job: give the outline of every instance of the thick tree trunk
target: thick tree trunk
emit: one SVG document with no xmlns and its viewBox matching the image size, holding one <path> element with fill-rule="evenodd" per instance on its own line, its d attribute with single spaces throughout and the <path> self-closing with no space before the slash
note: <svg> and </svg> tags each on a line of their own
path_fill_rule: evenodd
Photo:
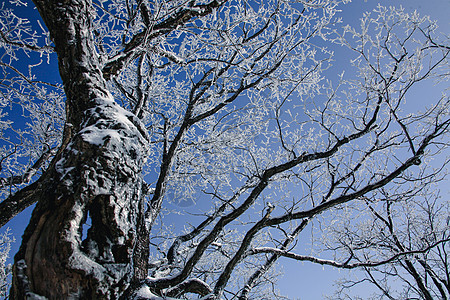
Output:
<svg viewBox="0 0 450 300">
<path fill-rule="evenodd" d="M 133 256 L 137 237 L 137 224 L 142 225 L 144 210 L 141 173 L 147 147 L 146 134 L 137 118 L 117 105 L 107 91 L 91 35 L 92 31 L 90 17 L 92 7 L 88 1 L 79 0 L 57 1 L 36 0 L 36 4 L 51 34 L 58 55 L 60 72 L 66 92 L 67 120 L 64 137 L 70 141 L 57 158 L 57 162 L 43 183 L 42 193 L 38 194 L 38 202 L 23 238 L 21 247 L 15 259 L 11 299 L 23 299 L 37 294 L 52 299 L 76 299 L 119 298 L 128 287 L 134 276 Z M 83 225 L 90 220 L 91 225 L 85 236 L 83 233 Z"/>
<path fill-rule="evenodd" d="M 52 178 L 48 181 L 45 193 L 41 194 L 30 224 L 25 233 L 21 249 L 16 258 L 13 298 L 23 298 L 22 291 L 30 291 L 54 299 L 64 299 L 70 296 L 87 299 L 102 296 L 109 298 L 117 298 L 132 279 L 133 274 L 132 265 L 133 248 L 136 240 L 136 223 L 143 210 L 140 192 L 141 181 L 139 176 L 140 172 L 139 145 L 143 143 L 139 139 L 138 133 L 128 129 L 116 136 L 112 133 L 104 136 L 105 142 L 99 145 L 89 143 L 85 138 L 94 137 L 81 133 L 76 135 L 74 140 L 65 151 Z M 89 214 L 91 226 L 84 241 L 82 236 L 83 226 Z M 114 105 L 104 108 L 109 115 Z"/>
</svg>

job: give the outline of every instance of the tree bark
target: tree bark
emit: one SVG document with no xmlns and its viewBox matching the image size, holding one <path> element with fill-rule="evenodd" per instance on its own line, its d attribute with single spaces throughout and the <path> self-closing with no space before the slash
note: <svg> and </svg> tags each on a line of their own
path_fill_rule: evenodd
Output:
<svg viewBox="0 0 450 300">
<path fill-rule="evenodd" d="M 66 95 L 66 126 L 63 137 L 70 141 L 56 159 L 56 163 L 36 195 L 38 202 L 23 237 L 22 244 L 15 260 L 11 299 L 22 299 L 38 295 L 53 299 L 118 299 L 134 279 L 133 257 L 137 234 L 137 225 L 142 223 L 144 210 L 141 173 L 147 147 L 146 133 L 138 119 L 115 103 L 107 88 L 92 37 L 91 13 L 93 9 L 90 2 L 81 0 L 55 1 L 36 0 L 35 3 L 49 30 L 58 56 L 60 74 L 63 81 Z M 83 235 L 83 225 L 90 220 L 92 225 Z"/>
</svg>

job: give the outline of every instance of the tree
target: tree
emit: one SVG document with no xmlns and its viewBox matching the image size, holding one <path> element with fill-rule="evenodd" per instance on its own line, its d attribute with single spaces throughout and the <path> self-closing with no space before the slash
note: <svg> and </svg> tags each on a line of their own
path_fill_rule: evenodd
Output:
<svg viewBox="0 0 450 300">
<path fill-rule="evenodd" d="M 449 229 L 449 208 L 448 203 L 442 203 L 432 190 L 428 188 L 418 191 L 407 191 L 395 192 L 383 190 L 377 195 L 377 201 L 368 198 L 360 213 L 366 212 L 373 217 L 365 218 L 364 224 L 359 224 L 358 231 L 351 227 L 356 224 L 335 224 L 332 230 L 336 232 L 337 239 L 334 243 L 326 242 L 335 255 L 343 259 L 348 263 L 343 267 L 352 268 L 359 267 L 364 269 L 366 276 L 356 280 L 344 280 L 335 298 L 344 299 L 348 297 L 347 290 L 351 287 L 368 281 L 381 291 L 378 298 L 397 299 L 448 299 L 450 293 L 448 261 L 448 244 L 450 240 Z M 402 282 L 402 290 L 393 281 L 394 279 Z"/>
<path fill-rule="evenodd" d="M 8 277 L 11 271 L 11 265 L 7 265 L 6 262 L 8 258 L 11 247 L 11 244 L 14 240 L 10 236 L 10 231 L 9 229 L 0 236 L 0 297 L 4 297 L 7 295 L 8 283 Z"/>
<path fill-rule="evenodd" d="M 282 256 L 303 260 L 295 251 L 299 235 L 316 221 L 345 207 L 367 206 L 379 223 L 387 219 L 373 208 L 379 205 L 388 210 L 390 200 L 376 197 L 385 190 L 400 190 L 414 181 L 413 191 L 421 188 L 436 174 L 429 160 L 444 155 L 447 145 L 449 100 L 445 95 L 424 105 L 421 112 L 410 111 L 407 102 L 413 87 L 428 79 L 447 80 L 448 45 L 436 34 L 433 22 L 398 9 L 378 7 L 373 13 L 365 15 L 360 30 L 341 25 L 337 15 L 338 0 L 292 1 L 98 1 L 77 0 L 57 1 L 34 0 L 45 26 L 40 25 L 41 35 L 10 9 L 3 10 L 1 21 L 2 61 L 2 118 L 20 109 L 28 124 L 14 125 L 9 118 L 2 122 L 2 178 L 1 226 L 30 204 L 37 203 L 13 265 L 12 299 L 42 296 L 53 299 L 69 298 L 146 299 L 158 296 L 180 298 L 202 297 L 206 299 L 233 298 L 245 299 L 265 292 L 261 287 L 272 282 L 271 267 Z M 169 201 L 182 205 L 196 201 L 201 220 L 181 232 L 167 225 L 177 216 L 164 210 Z M 448 245 L 446 236 L 435 232 L 440 239 L 419 249 L 375 257 L 383 264 Z M 38 72 L 43 57 L 52 62 L 56 55 L 62 85 L 47 82 Z M 333 51 L 340 44 L 350 52 L 349 75 L 333 71 Z M 354 254 L 348 260 L 328 263 L 347 268 Z M 324 263 L 310 255 L 307 260 Z M 344 59 L 337 57 L 336 69 Z M 370 267 L 367 260 L 360 267 Z"/>
</svg>

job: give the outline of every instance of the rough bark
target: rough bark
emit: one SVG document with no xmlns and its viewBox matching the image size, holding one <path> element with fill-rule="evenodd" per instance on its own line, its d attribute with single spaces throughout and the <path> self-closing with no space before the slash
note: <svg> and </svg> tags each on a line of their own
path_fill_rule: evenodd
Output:
<svg viewBox="0 0 450 300">
<path fill-rule="evenodd" d="M 133 279 L 133 253 L 136 240 L 138 220 L 142 220 L 144 208 L 141 192 L 142 181 L 141 172 L 147 142 L 145 133 L 136 117 L 119 107 L 108 93 L 92 38 L 90 14 L 92 7 L 88 1 L 46 1 L 36 0 L 35 3 L 51 34 L 58 56 L 60 73 L 63 81 L 66 95 L 67 126 L 63 136 L 70 141 L 56 159 L 56 163 L 36 195 L 38 202 L 22 240 L 22 245 L 15 259 L 11 299 L 22 299 L 35 295 L 45 296 L 50 299 L 66 299 L 71 298 L 92 299 L 103 298 L 116 299 L 120 297 Z M 84 238 L 83 227 L 89 216 L 92 225 Z"/>
</svg>

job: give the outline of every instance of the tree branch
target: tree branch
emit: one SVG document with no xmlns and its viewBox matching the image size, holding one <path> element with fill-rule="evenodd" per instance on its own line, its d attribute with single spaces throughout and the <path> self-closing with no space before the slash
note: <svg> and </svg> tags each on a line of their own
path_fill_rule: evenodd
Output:
<svg viewBox="0 0 450 300">
<path fill-rule="evenodd" d="M 201 280 L 196 278 L 192 279 L 189 279 L 171 288 L 166 291 L 165 295 L 169 297 L 179 297 L 187 293 L 193 293 L 197 294 L 201 296 L 205 296 L 211 293 L 213 291 L 212 290 L 208 284 Z"/>
<path fill-rule="evenodd" d="M 0 227 L 4 226 L 8 222 L 18 214 L 31 205 L 35 203 L 37 199 L 36 194 L 41 191 L 41 182 L 37 181 L 18 191 L 4 200 L 0 204 Z"/>
<path fill-rule="evenodd" d="M 300 261 L 307 261 L 318 264 L 323 265 L 327 265 L 343 269 L 353 269 L 363 267 L 376 267 L 390 263 L 403 257 L 412 255 L 417 254 L 422 254 L 427 252 L 441 244 L 450 241 L 450 239 L 445 239 L 438 241 L 423 249 L 400 252 L 395 254 L 389 258 L 375 262 L 371 262 L 351 263 L 353 264 L 345 263 L 341 263 L 331 260 L 322 259 L 314 257 L 301 255 L 290 252 L 289 251 L 276 248 L 266 247 L 259 247 L 252 249 L 247 252 L 248 255 L 254 255 L 264 253 L 269 253 L 289 258 Z"/>
<path fill-rule="evenodd" d="M 103 68 L 103 75 L 106 80 L 108 80 L 113 76 L 117 75 L 123 68 L 125 66 L 138 57 L 144 52 L 148 42 L 158 37 L 169 33 L 178 27 L 190 21 L 195 18 L 205 16 L 213 12 L 213 10 L 225 4 L 227 0 L 220 1 L 214 0 L 209 3 L 198 5 L 192 5 L 186 8 L 180 8 L 180 10 L 160 23 L 139 33 L 132 37 L 130 41 L 124 46 L 124 51 L 115 55 L 114 57 L 109 60 Z M 162 53 L 166 56 L 167 54 Z"/>
</svg>

